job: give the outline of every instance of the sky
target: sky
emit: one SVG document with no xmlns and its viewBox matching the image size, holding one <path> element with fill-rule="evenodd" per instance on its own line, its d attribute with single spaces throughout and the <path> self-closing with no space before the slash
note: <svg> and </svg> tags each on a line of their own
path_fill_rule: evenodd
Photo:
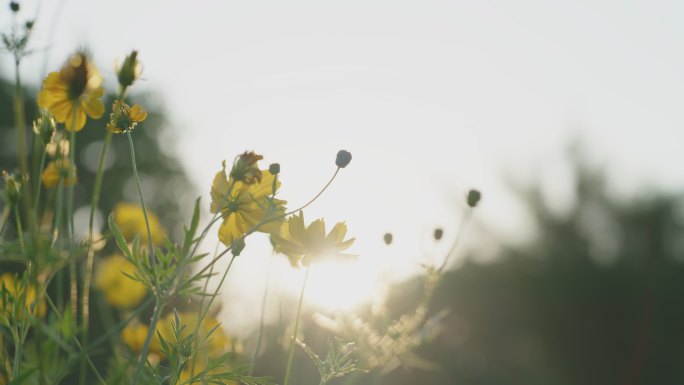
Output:
<svg viewBox="0 0 684 385">
<path fill-rule="evenodd" d="M 116 86 L 112 63 L 136 48 L 145 70 L 137 92 L 153 92 L 169 113 L 174 138 L 162 138 L 171 150 L 181 154 L 183 165 L 206 203 L 211 180 L 222 162 L 245 150 L 254 150 L 282 166 L 282 196 L 294 208 L 308 201 L 333 174 L 336 151 L 348 149 L 354 158 L 322 198 L 305 211 L 308 219 L 324 217 L 329 225 L 344 220 L 357 241 L 352 251 L 360 255 L 359 266 L 318 273 L 320 283 L 312 283 L 311 306 L 348 307 L 374 290 L 378 275 L 404 278 L 422 263 L 439 261 L 457 230 L 466 191 L 478 187 L 484 197 L 472 224 L 507 242 L 524 242 L 534 235 L 534 224 L 507 187 L 507 179 L 540 184 L 552 203 L 561 207 L 573 204 L 565 149 L 572 140 L 581 140 L 590 163 L 606 168 L 613 193 L 626 197 L 684 190 L 684 170 L 681 153 L 684 95 L 684 3 L 677 1 L 473 1 L 173 1 L 21 1 L 25 13 L 38 15 L 33 45 L 39 52 L 25 60 L 22 75 L 25 82 L 38 88 L 43 72 L 59 68 L 69 53 L 82 46 L 89 47 L 111 90 Z M 283 257 L 272 256 L 265 239 L 250 244 L 247 256 L 232 268 L 235 278 L 224 291 L 230 326 L 245 333 L 258 311 L 254 305 L 265 285 L 267 270 L 273 286 L 291 294 L 297 291 L 303 273 L 290 271 Z M 495 246 L 478 244 L 476 254 L 485 260 L 496 252 Z M 445 229 L 445 241 L 436 245 L 430 238 L 435 226 Z M 0 57 L 1 74 L 13 76 L 9 56 Z M 6 30 L 11 18 L 3 4 L 0 25 Z M 395 235 L 392 247 L 383 246 L 382 235 L 389 231 Z"/>
</svg>

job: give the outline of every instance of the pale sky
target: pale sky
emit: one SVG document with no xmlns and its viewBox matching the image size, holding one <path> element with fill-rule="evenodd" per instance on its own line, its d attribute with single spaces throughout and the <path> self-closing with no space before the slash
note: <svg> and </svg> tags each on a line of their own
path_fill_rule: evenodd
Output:
<svg viewBox="0 0 684 385">
<path fill-rule="evenodd" d="M 684 118 L 684 1 L 426 1 L 128 1 L 41 1 L 33 47 L 48 47 L 48 70 L 56 70 L 76 47 L 89 46 L 110 87 L 116 89 L 112 63 L 133 49 L 139 50 L 145 79 L 137 89 L 156 93 L 169 112 L 176 138 L 172 143 L 206 204 L 211 180 L 221 161 L 249 148 L 265 155 L 265 161 L 282 163 L 282 196 L 293 208 L 307 201 L 330 178 L 337 149 L 349 149 L 354 158 L 329 191 L 305 213 L 309 220 L 323 215 L 330 225 L 345 220 L 357 242 L 352 251 L 402 276 L 438 252 L 429 240 L 433 227 L 444 226 L 447 238 L 453 237 L 463 194 L 472 186 L 481 189 L 485 198 L 475 217 L 479 225 L 511 242 L 531 237 L 533 225 L 505 187 L 503 175 L 541 183 L 554 200 L 571 202 L 562 151 L 572 138 L 581 138 L 594 162 L 608 168 L 613 190 L 622 195 L 684 190 L 682 147 Z M 234 277 L 250 277 L 251 285 L 229 285 L 226 295 L 232 313 L 244 316 L 225 321 L 238 330 L 246 330 L 258 309 L 253 305 L 261 293 L 269 252 L 263 239 L 235 266 Z M 27 58 L 22 76 L 28 84 L 39 85 L 44 53 Z M 295 291 L 301 277 L 289 274 L 283 257 L 275 257 L 274 279 Z M 4 77 L 13 76 L 10 57 L 3 55 L 0 64 Z M 392 231 L 397 242 L 389 249 L 382 245 L 382 233 Z M 8 7 L 3 1 L 0 22 L 6 31 L 10 20 Z M 36 1 L 21 1 L 26 13 L 35 12 Z M 59 15 L 59 22 L 51 34 L 52 20 Z"/>
</svg>

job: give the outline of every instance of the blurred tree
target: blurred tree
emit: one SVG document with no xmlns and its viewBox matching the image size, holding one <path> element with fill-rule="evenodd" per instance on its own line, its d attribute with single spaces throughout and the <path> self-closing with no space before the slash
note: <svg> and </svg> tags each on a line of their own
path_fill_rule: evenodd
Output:
<svg viewBox="0 0 684 385">
<path fill-rule="evenodd" d="M 148 95 L 134 95 L 133 100 L 137 103 L 143 105 L 149 112 L 147 119 L 137 127 L 133 133 L 138 167 L 148 208 L 159 216 L 169 235 L 178 234 L 184 221 L 190 216 L 195 195 L 194 189 L 181 165 L 175 150 L 175 143 L 162 107 Z M 88 119 L 86 125 L 77 135 L 76 158 L 79 182 L 75 189 L 75 211 L 86 227 L 96 170 L 114 95 L 105 95 L 104 101 L 107 112 L 100 120 Z M 103 189 L 99 207 L 102 220 L 102 230 L 105 231 L 106 220 L 116 203 L 122 201 L 139 204 L 139 200 L 133 177 L 127 140 L 123 135 L 115 135 L 108 153 L 104 178 Z M 13 117 L 14 85 L 0 79 L 0 170 L 12 171 L 17 169 L 17 141 Z M 26 89 L 24 93 L 26 101 L 26 113 L 28 146 L 30 152 L 33 149 L 33 136 L 30 125 L 37 113 L 35 90 Z M 29 158 L 33 156 L 29 151 Z"/>
</svg>

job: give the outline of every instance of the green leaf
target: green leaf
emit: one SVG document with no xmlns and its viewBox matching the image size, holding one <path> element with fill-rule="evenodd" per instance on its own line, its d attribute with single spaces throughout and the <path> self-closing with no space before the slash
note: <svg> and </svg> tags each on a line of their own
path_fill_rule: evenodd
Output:
<svg viewBox="0 0 684 385">
<path fill-rule="evenodd" d="M 134 259 L 131 253 L 127 243 L 123 235 L 114 220 L 113 214 L 110 214 L 108 221 L 110 229 L 119 248 L 129 259 Z"/>
</svg>

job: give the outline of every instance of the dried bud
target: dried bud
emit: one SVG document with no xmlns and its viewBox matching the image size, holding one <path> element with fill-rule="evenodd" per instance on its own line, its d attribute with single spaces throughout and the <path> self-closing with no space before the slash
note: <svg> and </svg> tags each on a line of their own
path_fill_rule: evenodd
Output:
<svg viewBox="0 0 684 385">
<path fill-rule="evenodd" d="M 17 2 L 13 1 L 11 1 L 10 4 L 10 9 L 14 12 L 18 12 L 20 10 L 20 6 Z"/>
<path fill-rule="evenodd" d="M 36 136 L 42 141 L 43 145 L 47 145 L 56 129 L 56 123 L 54 119 L 51 115 L 47 110 L 41 109 L 38 117 L 34 120 L 33 125 L 33 130 Z"/>
<path fill-rule="evenodd" d="M 122 89 L 126 90 L 125 89 L 133 84 L 139 77 L 142 72 L 142 67 L 141 63 L 137 59 L 137 51 L 134 50 L 126 57 L 121 65 L 116 68 L 119 83 Z"/>
<path fill-rule="evenodd" d="M 440 241 L 443 236 L 443 231 L 441 228 L 437 228 L 436 230 L 435 228 L 433 235 L 435 240 Z"/>
<path fill-rule="evenodd" d="M 280 173 L 280 164 L 278 163 L 272 163 L 269 167 L 269 171 L 271 174 L 276 175 Z"/>
<path fill-rule="evenodd" d="M 5 192 L 6 198 L 10 206 L 15 204 L 18 200 L 20 196 L 21 187 L 21 183 L 16 179 L 14 175 L 9 174 L 5 171 L 3 171 L 3 177 L 5 184 Z"/>
<path fill-rule="evenodd" d="M 481 193 L 477 190 L 473 189 L 468 192 L 467 199 L 467 204 L 472 208 L 476 207 L 479 202 L 481 198 Z"/>
<path fill-rule="evenodd" d="M 230 172 L 230 177 L 237 181 L 247 184 L 253 184 L 261 181 L 262 177 L 262 173 L 257 164 L 258 161 L 263 159 L 263 156 L 262 156 L 250 151 L 251 152 L 245 152 L 237 157 Z"/>
<path fill-rule="evenodd" d="M 385 241 L 386 245 L 390 245 L 392 243 L 393 239 L 393 235 L 390 233 L 385 233 L 383 239 L 384 237 L 384 243 Z"/>
<path fill-rule="evenodd" d="M 336 165 L 340 168 L 345 168 L 350 162 L 352 158 L 352 157 L 351 153 L 345 150 L 340 150 L 337 154 L 336 161 Z"/>
</svg>

